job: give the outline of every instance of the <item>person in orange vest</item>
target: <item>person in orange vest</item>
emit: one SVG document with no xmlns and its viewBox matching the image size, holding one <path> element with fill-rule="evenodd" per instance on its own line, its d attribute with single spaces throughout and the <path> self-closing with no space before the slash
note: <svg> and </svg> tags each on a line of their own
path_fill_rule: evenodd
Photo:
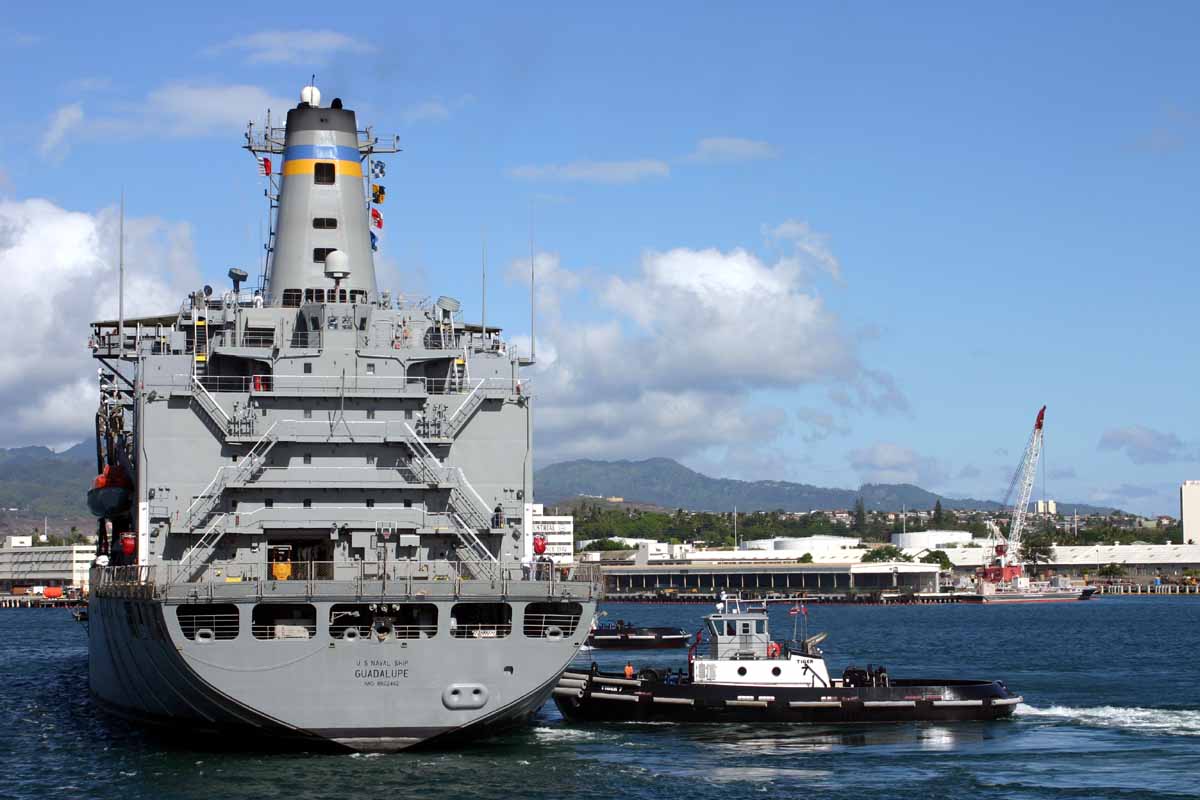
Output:
<svg viewBox="0 0 1200 800">
<path fill-rule="evenodd" d="M 633 666 L 631 662 L 627 662 L 624 669 L 624 675 L 626 679 L 630 680 L 634 679 L 635 675 L 635 671 Z"/>
</svg>

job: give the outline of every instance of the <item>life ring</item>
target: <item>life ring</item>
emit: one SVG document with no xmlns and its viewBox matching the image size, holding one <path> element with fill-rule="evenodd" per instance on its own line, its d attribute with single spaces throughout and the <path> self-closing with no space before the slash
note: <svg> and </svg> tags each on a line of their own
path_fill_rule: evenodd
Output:
<svg viewBox="0 0 1200 800">
<path fill-rule="evenodd" d="M 768 643 L 767 650 L 767 654 L 768 658 L 778 658 L 782 652 L 782 647 L 778 642 L 772 641 Z"/>
<path fill-rule="evenodd" d="M 348 641 L 357 641 L 360 637 L 358 628 L 352 626 L 346 628 L 343 633 L 341 639 Z"/>
</svg>

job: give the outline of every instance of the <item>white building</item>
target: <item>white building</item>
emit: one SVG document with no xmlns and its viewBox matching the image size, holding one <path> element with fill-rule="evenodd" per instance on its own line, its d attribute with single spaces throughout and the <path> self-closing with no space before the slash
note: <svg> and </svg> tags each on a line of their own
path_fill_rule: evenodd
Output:
<svg viewBox="0 0 1200 800">
<path fill-rule="evenodd" d="M 1180 489 L 1181 517 L 1184 542 L 1193 542 L 1200 543 L 1200 480 L 1187 480 L 1182 484 Z"/>
<path fill-rule="evenodd" d="M 1057 544 L 1052 547 L 1049 563 L 1037 567 L 1037 571 L 1050 570 L 1063 574 L 1095 576 L 1104 565 L 1117 564 L 1124 568 L 1128 579 L 1140 579 L 1144 582 L 1155 575 L 1182 576 L 1184 570 L 1200 569 L 1200 545 L 1148 544 L 1066 546 Z M 945 548 L 947 555 L 958 572 L 970 572 L 986 563 L 993 553 L 988 547 L 963 547 Z"/>
<path fill-rule="evenodd" d="M 533 537 L 538 534 L 546 538 L 546 548 L 545 555 L 550 557 L 557 564 L 570 564 L 574 562 L 574 528 L 572 516 L 557 516 L 545 515 L 543 504 L 525 503 L 524 529 L 525 533 L 523 554 L 525 559 L 535 557 L 533 546 Z"/>
<path fill-rule="evenodd" d="M 89 582 L 89 571 L 95 556 L 95 547 L 91 545 L 72 545 L 70 546 L 44 547 L 21 546 L 0 548 L 0 592 L 8 592 L 15 587 L 50 586 L 75 587 L 87 591 Z"/>
<path fill-rule="evenodd" d="M 814 535 L 806 537 L 782 537 L 746 541 L 741 546 L 741 550 L 756 553 L 767 551 L 768 555 L 750 555 L 749 558 L 798 559 L 808 553 L 814 562 L 837 562 L 858 561 L 863 551 L 860 538 L 831 535 Z"/>
<path fill-rule="evenodd" d="M 1042 514 L 1057 515 L 1057 504 L 1055 500 L 1037 500 L 1035 507 L 1035 513 Z"/>
<path fill-rule="evenodd" d="M 11 535 L 4 537 L 3 548 L 26 547 L 31 547 L 33 543 L 33 539 L 32 535 Z"/>
<path fill-rule="evenodd" d="M 972 540 L 973 536 L 969 531 L 951 530 L 927 530 L 913 532 L 893 533 L 890 538 L 891 544 L 906 551 L 940 550 L 967 544 Z"/>
</svg>

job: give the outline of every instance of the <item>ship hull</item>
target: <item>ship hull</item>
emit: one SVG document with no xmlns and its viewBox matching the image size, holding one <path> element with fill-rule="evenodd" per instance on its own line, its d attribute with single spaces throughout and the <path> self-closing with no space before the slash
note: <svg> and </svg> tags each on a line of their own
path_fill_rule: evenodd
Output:
<svg viewBox="0 0 1200 800">
<path fill-rule="evenodd" d="M 838 724 L 865 723 L 989 721 L 1009 717 L 1022 698 L 1012 695 L 1001 682 L 973 681 L 917 680 L 895 681 L 887 687 L 811 687 L 714 684 L 668 684 L 661 681 L 625 680 L 610 675 L 567 672 L 554 691 L 554 701 L 564 716 L 571 720 L 606 722 L 763 723 Z"/>
<path fill-rule="evenodd" d="M 525 723 L 548 699 L 561 671 L 578 650 L 595 606 L 585 603 L 579 627 L 560 639 L 529 639 L 516 627 L 507 637 L 473 640 L 437 635 L 428 639 L 378 640 L 371 636 L 347 642 L 319 630 L 313 638 L 283 641 L 257 640 L 246 636 L 223 641 L 199 641 L 183 636 L 175 616 L 177 606 L 159 601 L 96 596 L 90 604 L 89 686 L 99 706 L 112 713 L 179 733 L 204 733 L 253 741 L 260 746 L 392 752 L 418 746 L 464 744 Z M 475 701 L 458 702 L 478 688 Z"/>
</svg>

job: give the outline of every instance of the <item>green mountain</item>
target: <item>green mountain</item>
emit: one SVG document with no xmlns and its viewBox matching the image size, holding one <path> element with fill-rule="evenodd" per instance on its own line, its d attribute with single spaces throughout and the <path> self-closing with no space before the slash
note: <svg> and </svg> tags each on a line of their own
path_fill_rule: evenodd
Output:
<svg viewBox="0 0 1200 800">
<path fill-rule="evenodd" d="M 94 446 L 85 442 L 60 453 L 38 446 L 6 449 L 0 448 L 0 508 L 8 515 L 16 514 L 25 517 L 77 518 L 90 516 L 86 506 L 86 493 L 96 472 Z"/>
<path fill-rule="evenodd" d="M 932 509 L 938 500 L 947 509 L 999 510 L 1002 506 L 996 501 L 944 497 L 910 484 L 865 484 L 857 490 L 833 488 L 783 481 L 745 481 L 710 477 L 694 471 L 671 459 L 654 458 L 641 461 L 612 461 L 578 460 L 548 465 L 535 472 L 536 500 L 546 504 L 560 503 L 579 496 L 619 496 L 628 501 L 689 510 L 730 511 L 736 506 L 739 511 L 784 509 L 790 511 L 851 509 L 860 496 L 868 510 L 897 511 L 904 507 L 911 509 Z M 1079 504 L 1080 514 L 1111 511 Z M 1061 508 L 1073 508 L 1077 506 L 1059 503 Z"/>
</svg>

